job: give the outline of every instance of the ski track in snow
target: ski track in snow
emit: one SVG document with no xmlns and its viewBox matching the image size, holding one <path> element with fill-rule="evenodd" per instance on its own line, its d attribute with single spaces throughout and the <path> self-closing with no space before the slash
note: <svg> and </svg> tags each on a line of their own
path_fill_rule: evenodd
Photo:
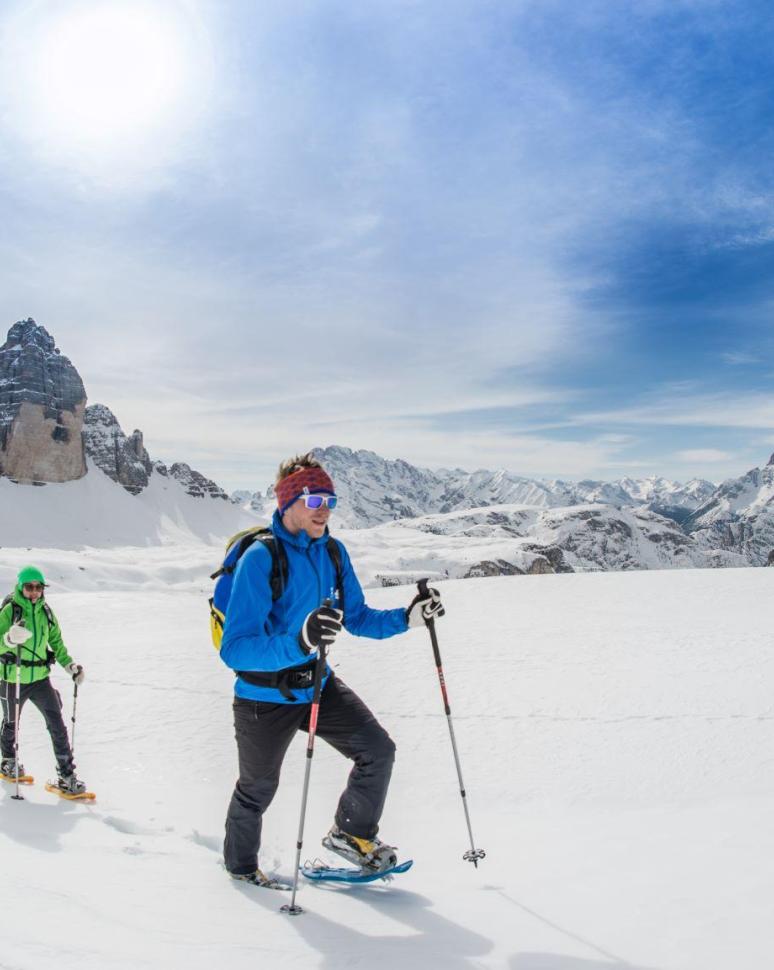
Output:
<svg viewBox="0 0 774 970">
<path fill-rule="evenodd" d="M 467 834 L 428 636 L 420 630 L 381 644 L 343 636 L 333 650 L 334 669 L 361 694 L 396 740 L 399 754 L 381 832 L 415 867 L 388 886 L 299 886 L 304 915 L 290 919 L 277 911 L 288 896 L 231 882 L 221 865 L 222 822 L 236 775 L 229 676 L 208 641 L 206 596 L 160 583 L 150 556 L 141 591 L 93 589 L 100 579 L 107 583 L 120 550 L 106 550 L 111 562 L 102 577 L 96 551 L 86 590 L 49 593 L 73 655 L 88 671 L 78 702 L 76 753 L 80 773 L 99 797 L 95 805 L 63 802 L 41 788 L 54 763 L 41 719 L 32 707 L 25 708 L 21 733 L 23 761 L 37 779 L 21 803 L 12 801 L 13 785 L 0 788 L 0 910 L 5 930 L 1 970 L 37 970 L 44 966 L 98 970 L 250 968 L 261 965 L 392 970 L 760 970 L 770 964 L 770 914 L 774 896 L 774 746 L 771 633 L 774 626 L 773 571 L 737 570 L 494 578 L 441 584 L 448 611 L 438 630 L 474 833 L 487 854 L 477 870 L 462 860 Z M 287 754 L 279 792 L 265 819 L 261 866 L 285 880 L 292 876 L 306 737 L 300 735 Z M 302 858 L 317 856 L 349 766 L 321 742 L 315 748 Z M 370 590 L 373 606 L 405 605 L 410 589 Z M 53 676 L 70 718 L 71 685 L 59 670 Z M 168 547 L 158 568 L 169 572 L 175 553 Z M 3 549 L 5 565 L 28 555 Z M 180 550 L 181 576 L 191 551 Z"/>
</svg>

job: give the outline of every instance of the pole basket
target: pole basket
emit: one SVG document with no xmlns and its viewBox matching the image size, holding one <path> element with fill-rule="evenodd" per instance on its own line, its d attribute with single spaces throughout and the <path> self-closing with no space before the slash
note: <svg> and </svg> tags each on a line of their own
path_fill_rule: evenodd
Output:
<svg viewBox="0 0 774 970">
<path fill-rule="evenodd" d="M 280 911 L 288 915 L 294 916 L 302 914 L 304 911 L 302 907 L 296 904 L 286 904 L 282 906 Z"/>
<path fill-rule="evenodd" d="M 466 851 L 463 855 L 463 859 L 466 861 L 473 862 L 474 866 L 477 868 L 478 861 L 483 859 L 487 856 L 485 850 L 481 849 L 472 849 Z"/>
</svg>

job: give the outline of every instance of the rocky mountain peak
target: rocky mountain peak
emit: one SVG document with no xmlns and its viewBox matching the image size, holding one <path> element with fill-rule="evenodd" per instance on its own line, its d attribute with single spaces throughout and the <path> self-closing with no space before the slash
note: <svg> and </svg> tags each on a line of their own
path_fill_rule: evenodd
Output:
<svg viewBox="0 0 774 970">
<path fill-rule="evenodd" d="M 136 430 L 130 437 L 124 433 L 116 417 L 109 408 L 101 404 L 93 404 L 86 409 L 83 432 L 84 441 L 87 455 L 109 478 L 121 485 L 133 494 L 138 494 L 147 486 L 153 465 L 144 447 L 142 433 Z"/>
<path fill-rule="evenodd" d="M 208 497 L 228 501 L 229 497 L 225 491 L 213 481 L 209 479 L 185 463 L 180 462 L 172 465 L 168 471 L 170 476 L 178 481 L 185 489 L 188 494 L 194 497 L 201 498 Z"/>
<path fill-rule="evenodd" d="M 81 433 L 87 394 L 78 372 L 67 358 L 61 355 L 48 331 L 30 318 L 13 324 L 0 351 L 0 474 L 18 481 L 63 482 L 82 477 L 86 471 Z"/>
<path fill-rule="evenodd" d="M 59 350 L 56 348 L 54 339 L 43 326 L 38 325 L 32 317 L 16 322 L 9 330 L 5 344 L 0 348 L 0 352 L 15 349 L 21 350 L 30 345 L 34 346 L 45 353 L 59 354 Z"/>
</svg>

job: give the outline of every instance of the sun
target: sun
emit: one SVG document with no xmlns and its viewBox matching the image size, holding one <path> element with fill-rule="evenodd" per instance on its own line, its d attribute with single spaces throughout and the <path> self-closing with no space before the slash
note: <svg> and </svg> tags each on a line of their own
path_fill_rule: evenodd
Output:
<svg viewBox="0 0 774 970">
<path fill-rule="evenodd" d="M 62 157 L 87 156 L 98 159 L 127 153 L 165 137 L 191 114 L 202 74 L 196 70 L 196 31 L 185 5 L 173 2 L 162 4 L 145 0 L 78 0 L 67 4 L 21 6 L 20 15 L 5 26 L 3 44 L 7 56 L 3 76 L 6 106 L 18 132 L 37 146 Z"/>
<path fill-rule="evenodd" d="M 165 22 L 142 4 L 99 4 L 69 16 L 48 32 L 39 52 L 41 71 L 39 78 L 41 100 L 46 102 L 50 122 L 63 132 L 70 131 L 89 138 L 120 135 L 151 124 L 168 111 L 180 94 L 184 83 L 185 67 L 180 46 Z"/>
</svg>

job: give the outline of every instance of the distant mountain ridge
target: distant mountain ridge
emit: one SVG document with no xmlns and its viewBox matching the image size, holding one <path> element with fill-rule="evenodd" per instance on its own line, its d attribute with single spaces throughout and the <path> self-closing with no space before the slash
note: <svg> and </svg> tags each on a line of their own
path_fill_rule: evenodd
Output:
<svg viewBox="0 0 774 970">
<path fill-rule="evenodd" d="M 626 478 L 611 482 L 588 480 L 577 482 L 530 479 L 502 470 L 491 471 L 482 469 L 470 473 L 460 469 L 434 471 L 416 467 L 403 460 L 387 460 L 370 451 L 331 446 L 315 449 L 315 454 L 333 477 L 341 502 L 336 518 L 351 528 L 368 527 L 397 519 L 499 505 L 519 504 L 544 508 L 557 508 L 593 504 L 604 504 L 619 508 L 644 508 L 677 521 L 685 518 L 711 498 L 717 487 L 714 483 L 696 478 L 684 484 L 657 477 L 638 480 Z"/>
<path fill-rule="evenodd" d="M 625 569 L 765 565 L 774 546 L 774 462 L 718 485 L 698 478 L 682 484 L 659 477 L 606 481 L 533 480 L 504 471 L 445 469 L 435 471 L 419 468 L 403 460 L 387 460 L 370 451 L 333 446 L 315 449 L 315 455 L 332 475 L 341 501 L 335 513 L 335 529 L 373 530 L 372 540 L 394 549 L 396 567 L 385 571 L 375 561 L 372 572 L 377 582 L 405 582 L 434 570 L 457 577 L 528 572 L 555 572 L 592 569 Z M 272 487 L 265 494 L 241 492 L 231 498 L 245 510 L 269 516 L 273 506 Z M 399 544 L 407 542 L 411 555 Z"/>
</svg>

